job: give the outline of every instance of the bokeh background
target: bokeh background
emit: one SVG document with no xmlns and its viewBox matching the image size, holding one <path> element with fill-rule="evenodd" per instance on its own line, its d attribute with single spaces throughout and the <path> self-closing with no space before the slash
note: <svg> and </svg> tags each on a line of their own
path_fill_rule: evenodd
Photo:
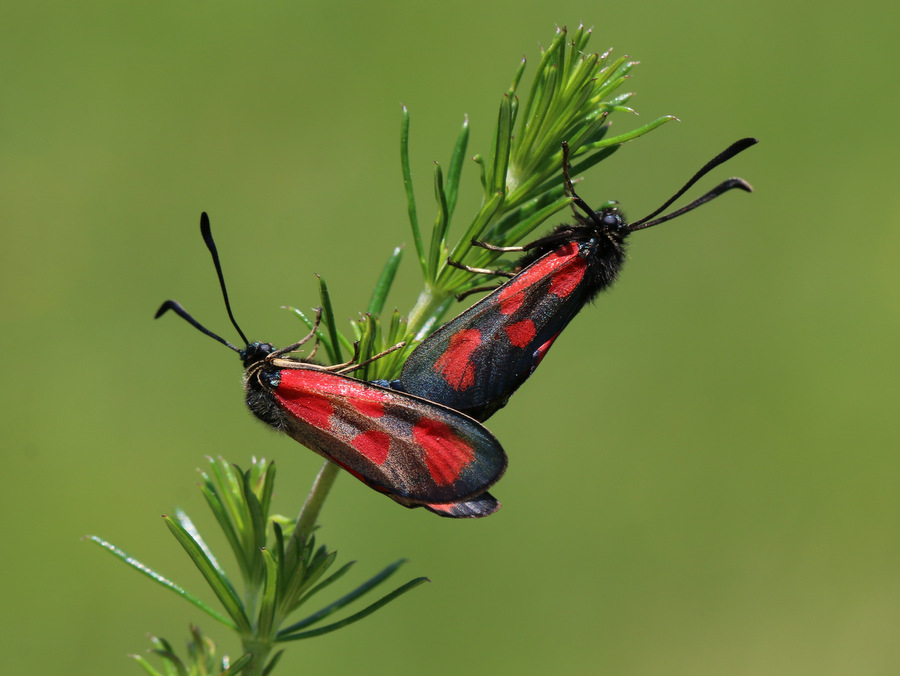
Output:
<svg viewBox="0 0 900 676">
<path fill-rule="evenodd" d="M 147 649 L 146 631 L 182 644 L 195 621 L 236 655 L 235 639 L 200 613 L 79 538 L 91 532 L 106 538 L 215 602 L 158 517 L 181 505 L 204 530 L 215 529 L 198 490 L 195 470 L 209 453 L 246 465 L 253 453 L 278 460 L 278 510 L 295 514 L 320 463 L 316 456 L 256 424 L 242 406 L 238 359 L 172 316 L 154 324 L 151 316 L 163 298 L 176 297 L 211 328 L 232 336 L 197 225 L 202 209 L 211 214 L 238 317 L 249 334 L 285 345 L 303 330 L 279 305 L 315 306 L 315 272 L 327 278 L 341 317 L 364 308 L 374 279 L 392 247 L 410 240 L 397 158 L 401 101 L 412 113 L 412 160 L 422 219 L 431 222 L 431 162 L 446 163 L 464 112 L 472 123 L 471 152 L 488 152 L 497 106 L 523 53 L 534 63 L 559 24 L 594 26 L 593 50 L 615 49 L 641 60 L 630 83 L 641 119 L 617 118 L 618 131 L 670 112 L 681 119 L 629 145 L 586 176 L 580 191 L 591 204 L 617 198 L 633 217 L 651 210 L 711 156 L 741 135 L 762 140 L 703 184 L 737 173 L 755 185 L 755 195 L 732 194 L 679 221 L 636 235 L 620 285 L 579 316 L 531 380 L 489 424 L 511 455 L 510 469 L 496 491 L 505 507 L 491 519 L 459 523 L 404 509 L 341 476 L 322 516 L 321 539 L 358 565 L 335 595 L 401 556 L 410 559 L 396 580 L 427 574 L 433 581 L 349 629 L 291 646 L 277 673 L 404 674 L 900 674 L 900 510 L 897 396 L 900 268 L 896 38 L 898 11 L 888 3 L 696 3 L 472 2 L 6 2 L 0 11 L 0 339 L 5 362 L 1 401 L 3 459 L 0 646 L 4 674 L 140 674 L 125 655 Z M 418 273 L 410 248 L 390 304 L 407 311 L 418 293 Z M 468 167 L 458 217 L 475 211 L 479 191 L 475 167 Z"/>
</svg>

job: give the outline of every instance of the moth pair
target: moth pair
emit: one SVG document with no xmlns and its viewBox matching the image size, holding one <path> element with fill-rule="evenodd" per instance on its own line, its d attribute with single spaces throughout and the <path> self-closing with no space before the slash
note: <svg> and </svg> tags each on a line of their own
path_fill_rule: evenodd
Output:
<svg viewBox="0 0 900 676">
<path fill-rule="evenodd" d="M 287 357 L 313 337 L 314 331 L 294 345 L 276 350 L 270 343 L 250 342 L 234 319 L 207 214 L 201 215 L 201 233 L 214 261 L 229 318 L 246 346 L 240 349 L 202 326 L 175 301 L 166 301 L 156 314 L 157 318 L 170 309 L 201 331 L 238 353 L 243 364 L 247 406 L 262 421 L 283 432 L 404 506 L 425 508 L 439 515 L 456 518 L 488 516 L 499 508 L 499 502 L 487 492 L 506 470 L 507 457 L 498 441 L 481 423 L 505 405 L 515 390 L 531 375 L 561 332 L 585 304 L 614 282 L 625 259 L 625 240 L 628 235 L 679 216 L 732 189 L 753 190 L 743 179 L 728 179 L 688 205 L 656 218 L 709 171 L 756 143 L 753 138 L 739 140 L 706 164 L 674 195 L 650 215 L 629 225 L 616 206 L 595 212 L 575 193 L 567 174 L 565 178 L 575 211 L 575 224 L 558 226 L 552 233 L 523 247 L 504 249 L 481 244 L 495 250 L 524 252 L 515 275 L 420 343 L 407 359 L 398 380 L 366 382 L 345 375 L 361 365 L 346 364 L 329 367 Z"/>
</svg>

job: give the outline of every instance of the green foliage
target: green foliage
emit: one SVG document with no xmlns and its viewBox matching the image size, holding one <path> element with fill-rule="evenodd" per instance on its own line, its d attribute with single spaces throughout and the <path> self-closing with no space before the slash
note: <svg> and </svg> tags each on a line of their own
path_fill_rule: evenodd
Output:
<svg viewBox="0 0 900 676">
<path fill-rule="evenodd" d="M 191 625 L 190 630 L 190 638 L 187 645 L 188 658 L 186 662 L 178 657 L 174 649 L 167 640 L 154 636 L 149 637 L 153 648 L 149 651 L 162 661 L 162 670 L 154 668 L 150 661 L 139 655 L 130 655 L 150 676 L 206 676 L 211 675 L 228 676 L 241 673 L 253 657 L 247 653 L 232 664 L 227 656 L 218 657 L 215 642 L 203 634 L 199 627 Z M 270 662 L 271 666 L 275 664 L 282 653 L 278 653 Z M 263 673 L 270 673 L 268 667 Z"/>
<path fill-rule="evenodd" d="M 526 64 L 523 58 L 501 100 L 490 155 L 472 157 L 479 169 L 483 191 L 481 207 L 470 219 L 461 235 L 453 242 L 450 235 L 469 138 L 469 119 L 465 118 L 452 151 L 448 171 L 435 164 L 433 186 L 437 210 L 429 237 L 425 239 L 420 223 L 409 160 L 410 114 L 403 106 L 401 122 L 401 166 L 416 257 L 423 274 L 423 290 L 405 320 L 395 312 L 384 327 L 380 318 L 401 256 L 401 249 L 394 250 L 377 282 L 367 311 L 352 328 L 356 341 L 360 341 L 359 360 L 366 360 L 402 341 L 406 348 L 378 360 L 361 371 L 360 378 L 396 378 L 409 352 L 436 327 L 457 296 L 491 281 L 490 277 L 449 266 L 448 259 L 471 267 L 511 269 L 512 263 L 497 259 L 503 254 L 472 245 L 474 240 L 485 241 L 498 246 L 513 246 L 572 201 L 564 189 L 561 143 L 566 140 L 570 149 L 570 174 L 573 178 L 613 154 L 623 143 L 638 138 L 675 117 L 665 116 L 618 136 L 608 136 L 612 113 L 635 113 L 626 105 L 632 93 L 613 95 L 624 83 L 637 62 L 586 51 L 591 32 L 580 26 L 571 37 L 565 28 L 558 29 L 555 39 L 543 52 L 523 109 L 517 95 Z M 323 314 L 326 331 L 317 334 L 332 363 L 341 361 L 341 346 L 351 351 L 351 341 L 337 332 L 326 291 L 321 291 Z M 293 309 L 312 328 L 310 318 Z"/>
<path fill-rule="evenodd" d="M 225 673 L 250 675 L 266 673 L 268 656 L 277 644 L 327 634 L 362 619 L 428 579 L 423 577 L 413 579 L 353 614 L 328 624 L 323 622 L 388 579 L 405 561 L 397 561 L 340 598 L 286 626 L 287 620 L 311 599 L 344 576 L 354 564 L 350 562 L 327 575 L 336 559 L 336 553 L 317 545 L 312 530 L 322 500 L 315 504 L 313 495 L 296 521 L 270 514 L 270 503 L 275 481 L 275 464 L 254 459 L 249 470 L 243 471 L 221 459 L 210 459 L 207 472 L 202 473 L 202 492 L 237 561 L 242 583 L 235 584 L 186 514 L 178 509 L 174 517 L 164 516 L 165 523 L 198 569 L 225 610 L 225 614 L 220 613 L 196 596 L 113 545 L 95 536 L 89 538 L 123 561 L 203 611 L 240 635 L 245 651 L 229 668 L 224 661 L 220 667 L 228 671 L 211 671 L 215 653 L 213 643 L 194 630 L 187 663 L 182 663 L 163 639 L 153 639 L 156 653 L 179 674 Z M 321 496 L 328 491 L 318 481 L 314 488 Z M 142 658 L 137 658 L 149 673 L 154 673 Z"/>
</svg>

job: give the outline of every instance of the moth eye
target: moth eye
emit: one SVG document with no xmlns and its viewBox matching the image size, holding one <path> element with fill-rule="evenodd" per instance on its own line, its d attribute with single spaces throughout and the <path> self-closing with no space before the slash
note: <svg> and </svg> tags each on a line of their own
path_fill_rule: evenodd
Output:
<svg viewBox="0 0 900 676">
<path fill-rule="evenodd" d="M 617 211 L 612 210 L 607 212 L 603 215 L 602 221 L 604 225 L 610 228 L 615 228 L 619 226 L 622 221 L 620 216 Z"/>
</svg>

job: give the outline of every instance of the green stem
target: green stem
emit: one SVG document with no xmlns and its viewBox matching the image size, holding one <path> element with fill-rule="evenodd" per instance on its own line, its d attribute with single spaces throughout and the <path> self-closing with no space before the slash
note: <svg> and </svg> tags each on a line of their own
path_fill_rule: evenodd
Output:
<svg viewBox="0 0 900 676">
<path fill-rule="evenodd" d="M 297 540 L 297 544 L 305 543 L 314 528 L 323 504 L 338 474 L 339 469 L 336 464 L 326 461 L 317 476 L 299 515 L 291 538 Z"/>
<path fill-rule="evenodd" d="M 440 320 L 453 298 L 448 292 L 435 289 L 426 283 L 414 306 L 409 313 L 407 323 L 407 331 L 410 336 L 418 337 L 421 332 L 435 322 Z"/>
<path fill-rule="evenodd" d="M 261 676 L 268 660 L 268 657 L 274 644 L 269 641 L 262 641 L 247 636 L 242 642 L 242 646 L 245 652 L 252 655 L 252 661 L 241 672 L 242 676 Z"/>
</svg>

